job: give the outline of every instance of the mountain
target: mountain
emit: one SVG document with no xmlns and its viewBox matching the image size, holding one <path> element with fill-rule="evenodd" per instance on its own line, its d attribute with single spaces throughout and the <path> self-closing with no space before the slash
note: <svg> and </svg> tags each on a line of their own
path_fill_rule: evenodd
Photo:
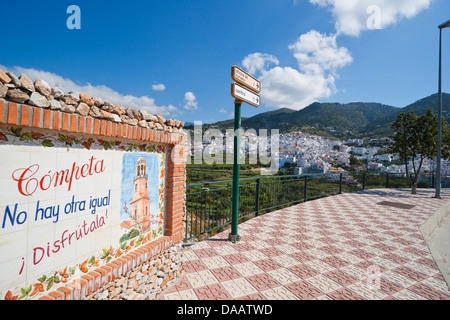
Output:
<svg viewBox="0 0 450 320">
<path fill-rule="evenodd" d="M 314 103 L 304 109 L 290 113 L 280 114 L 271 118 L 273 124 L 277 124 L 280 132 L 298 131 L 298 130 L 309 133 L 314 134 L 339 138 L 346 138 L 353 137 L 369 124 L 375 120 L 385 115 L 396 111 L 395 107 L 385 105 L 376 103 L 367 103 L 356 102 L 348 104 L 328 103 Z M 258 121 L 256 116 L 245 121 L 245 125 L 252 127 L 257 127 Z"/>
<path fill-rule="evenodd" d="M 329 138 L 336 138 L 343 139 L 368 137 L 372 138 L 388 136 L 392 134 L 390 123 L 394 122 L 398 113 L 412 110 L 419 114 L 425 112 L 428 108 L 432 108 L 436 113 L 438 109 L 438 96 L 435 94 L 417 101 L 403 108 L 399 108 L 378 103 L 374 103 L 354 102 L 346 104 L 334 103 L 314 103 L 299 111 L 284 108 L 262 113 L 249 118 L 241 118 L 242 127 L 246 130 L 252 128 L 256 130 L 263 129 L 279 129 L 281 134 L 296 131 L 300 131 Z M 221 130 L 229 129 L 234 127 L 234 120 L 228 120 L 206 125 L 202 129 L 217 128 Z M 443 93 L 443 115 L 450 119 L 450 94 Z M 191 129 L 187 125 L 185 129 Z"/>
<path fill-rule="evenodd" d="M 405 113 L 411 110 L 415 112 L 418 115 L 422 115 L 427 109 L 431 109 L 435 112 L 436 116 L 438 112 L 438 93 L 432 95 L 425 98 L 419 100 L 403 108 L 399 109 L 395 112 L 387 115 L 376 120 L 371 123 L 364 128 L 361 133 L 365 134 L 365 136 L 372 137 L 376 137 L 382 135 L 392 135 L 393 131 L 390 126 L 396 119 L 399 113 Z M 442 116 L 448 120 L 446 121 L 450 121 L 450 94 L 446 93 L 442 93 Z"/>
</svg>

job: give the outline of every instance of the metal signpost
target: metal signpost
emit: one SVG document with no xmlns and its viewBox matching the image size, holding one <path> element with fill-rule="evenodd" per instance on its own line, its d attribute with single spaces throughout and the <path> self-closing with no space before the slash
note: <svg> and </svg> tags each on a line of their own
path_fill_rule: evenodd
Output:
<svg viewBox="0 0 450 320">
<path fill-rule="evenodd" d="M 437 155 L 436 160 L 437 158 L 436 179 L 436 190 L 434 198 L 441 199 L 441 162 L 442 152 L 441 148 L 442 142 L 442 83 L 441 85 L 442 79 L 442 29 L 450 27 L 450 20 L 438 26 L 439 30 L 439 70 L 438 93 L 438 125 L 437 148 Z"/>
<path fill-rule="evenodd" d="M 242 84 L 252 90 L 258 93 L 261 91 L 261 85 L 260 81 L 255 78 L 242 70 L 242 69 L 236 66 L 232 66 L 232 78 L 233 80 Z"/>
<path fill-rule="evenodd" d="M 231 94 L 235 99 L 235 109 L 234 132 L 234 152 L 233 175 L 233 187 L 232 210 L 232 217 L 231 232 L 229 235 L 229 240 L 234 243 L 240 240 L 238 233 L 239 205 L 239 190 L 240 168 L 240 148 L 241 114 L 241 106 L 242 102 L 245 102 L 256 107 L 260 107 L 261 101 L 260 96 L 256 93 L 259 93 L 261 89 L 261 82 L 235 65 L 232 68 L 232 79 L 238 83 L 232 83 L 231 90 Z"/>
<path fill-rule="evenodd" d="M 232 91 L 231 93 L 234 98 L 252 105 L 256 107 L 260 107 L 260 99 L 259 95 L 258 95 L 244 87 L 236 83 L 232 83 Z"/>
</svg>

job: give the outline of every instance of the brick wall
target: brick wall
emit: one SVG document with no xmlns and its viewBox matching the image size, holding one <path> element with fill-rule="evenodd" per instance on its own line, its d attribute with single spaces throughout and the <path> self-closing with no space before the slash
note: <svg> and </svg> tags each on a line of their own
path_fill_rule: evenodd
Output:
<svg viewBox="0 0 450 320">
<path fill-rule="evenodd" d="M 147 242 L 123 254 L 104 265 L 91 269 L 76 279 L 59 286 L 54 290 L 40 295 L 39 299 L 52 299 L 56 300 L 93 298 L 93 293 L 99 292 L 104 288 L 110 288 L 113 282 L 128 275 L 154 259 L 182 241 L 183 237 L 183 220 L 185 209 L 185 187 L 186 171 L 185 167 L 186 135 L 180 130 L 169 132 L 162 130 L 117 122 L 71 113 L 12 102 L 0 99 L 0 127 L 25 128 L 32 129 L 38 132 L 48 132 L 64 134 L 75 134 L 110 141 L 117 139 L 132 143 L 162 144 L 166 146 L 165 199 L 164 235 L 153 241 Z M 179 272 L 171 276 L 171 280 L 179 274 Z"/>
</svg>

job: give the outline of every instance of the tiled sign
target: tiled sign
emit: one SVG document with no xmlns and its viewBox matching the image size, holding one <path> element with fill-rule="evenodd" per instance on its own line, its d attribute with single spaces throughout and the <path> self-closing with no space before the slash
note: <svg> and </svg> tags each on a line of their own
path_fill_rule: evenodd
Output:
<svg viewBox="0 0 450 320">
<path fill-rule="evenodd" d="M 163 146 L 153 145 L 140 146 L 118 141 L 105 141 L 98 139 L 67 136 L 60 134 L 49 135 L 42 133 L 10 128 L 0 130 L 0 299 L 29 299 L 83 274 L 91 267 L 100 265 L 142 243 L 162 235 L 164 220 L 164 181 L 165 155 Z"/>
</svg>

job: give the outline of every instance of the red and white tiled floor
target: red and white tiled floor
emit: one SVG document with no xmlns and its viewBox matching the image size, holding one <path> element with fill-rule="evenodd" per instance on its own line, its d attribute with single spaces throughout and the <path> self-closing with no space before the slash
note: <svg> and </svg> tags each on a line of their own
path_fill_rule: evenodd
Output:
<svg viewBox="0 0 450 320">
<path fill-rule="evenodd" d="M 180 281 L 164 294 L 164 300 L 213 300 L 217 299 L 234 300 L 254 299 L 281 300 L 327 299 L 338 300 L 364 299 L 368 300 L 391 299 L 403 300 L 407 299 L 450 300 L 450 292 L 419 230 L 420 225 L 433 213 L 450 199 L 450 190 L 442 190 L 442 199 L 432 198 L 434 190 L 419 190 L 417 195 L 411 195 L 409 190 L 381 189 L 339 195 L 307 202 L 260 216 L 240 224 L 238 230 L 242 240 L 234 244 L 228 241 L 228 230 L 209 239 L 184 249 L 186 273 Z M 382 201 L 398 202 L 416 206 L 410 209 L 405 209 L 377 204 Z"/>
</svg>

